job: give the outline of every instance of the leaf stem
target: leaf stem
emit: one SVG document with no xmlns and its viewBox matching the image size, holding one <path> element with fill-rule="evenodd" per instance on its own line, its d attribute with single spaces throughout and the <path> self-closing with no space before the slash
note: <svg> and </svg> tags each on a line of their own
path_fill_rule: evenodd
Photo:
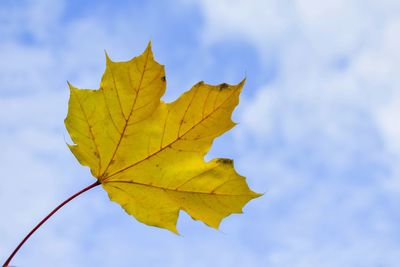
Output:
<svg viewBox="0 0 400 267">
<path fill-rule="evenodd" d="M 38 229 L 53 215 L 61 208 L 76 197 L 85 192 L 101 184 L 98 180 L 96 182 L 88 186 L 71 196 L 60 204 L 53 210 L 35 226 L 25 237 L 19 244 L 11 254 L 8 258 L 3 265 L 3 267 L 7 267 L 13 258 L 19 250 L 23 245 L 37 229 Z"/>
</svg>

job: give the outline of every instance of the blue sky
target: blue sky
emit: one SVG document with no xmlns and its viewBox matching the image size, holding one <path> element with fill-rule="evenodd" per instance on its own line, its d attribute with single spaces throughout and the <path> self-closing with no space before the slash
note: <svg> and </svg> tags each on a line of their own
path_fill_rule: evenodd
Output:
<svg viewBox="0 0 400 267">
<path fill-rule="evenodd" d="M 163 99 L 171 101 L 201 79 L 210 83 L 236 83 L 246 76 L 247 80 L 240 104 L 233 116 L 239 125 L 217 140 L 207 158 L 220 157 L 234 158 L 237 171 L 246 176 L 253 190 L 266 194 L 246 205 L 244 215 L 233 215 L 224 220 L 218 232 L 182 213 L 178 225 L 181 236 L 138 223 L 108 198 L 101 188 L 94 189 L 70 203 L 36 233 L 15 258 L 14 265 L 21 266 L 203 266 L 355 267 L 396 267 L 400 253 L 400 167 L 400 125 L 398 117 L 400 113 L 400 53 L 400 2 L 395 0 L 330 0 L 326 1 L 308 0 L 242 0 L 114 1 L 5 1 L 0 2 L 0 165 L 2 176 L 0 191 L 0 209 L 3 215 L 0 225 L 0 257 L 3 261 L 27 231 L 60 202 L 73 193 L 93 182 L 88 169 L 79 165 L 64 143 L 69 138 L 62 121 L 66 116 L 68 97 L 67 80 L 78 87 L 97 88 L 105 66 L 104 49 L 115 60 L 127 60 L 143 51 L 150 39 L 157 60 L 166 66 L 167 92 Z"/>
</svg>

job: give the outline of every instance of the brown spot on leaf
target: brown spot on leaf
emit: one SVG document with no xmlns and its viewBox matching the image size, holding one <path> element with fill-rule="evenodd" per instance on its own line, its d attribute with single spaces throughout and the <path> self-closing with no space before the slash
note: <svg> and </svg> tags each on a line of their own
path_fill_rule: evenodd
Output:
<svg viewBox="0 0 400 267">
<path fill-rule="evenodd" d="M 229 165 L 233 164 L 233 160 L 225 158 L 219 158 L 217 161 L 217 163 L 227 164 L 231 164 Z"/>
<path fill-rule="evenodd" d="M 230 86 L 226 83 L 221 83 L 223 84 L 220 84 L 219 88 L 221 91 L 226 89 Z"/>
</svg>

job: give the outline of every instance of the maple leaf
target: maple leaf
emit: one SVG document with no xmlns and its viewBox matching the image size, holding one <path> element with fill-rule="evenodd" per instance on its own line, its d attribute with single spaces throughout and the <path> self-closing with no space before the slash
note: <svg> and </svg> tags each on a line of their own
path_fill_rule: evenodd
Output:
<svg viewBox="0 0 400 267">
<path fill-rule="evenodd" d="M 68 146 L 81 164 L 90 167 L 92 173 L 107 192 L 111 200 L 120 204 L 126 211 L 142 223 L 167 229 L 177 234 L 176 223 L 181 209 L 187 212 L 192 218 L 202 221 L 212 227 L 217 228 L 223 218 L 233 213 L 241 213 L 243 205 L 260 195 L 250 190 L 243 176 L 239 175 L 234 169 L 232 160 L 220 158 L 205 162 L 204 157 L 210 148 L 214 139 L 235 125 L 231 118 L 232 111 L 239 102 L 239 96 L 245 80 L 236 85 L 222 84 L 215 86 L 199 82 L 172 103 L 166 103 L 160 100 L 165 91 L 166 85 L 164 66 L 155 62 L 150 43 L 143 54 L 126 62 L 112 62 L 106 54 L 106 69 L 98 90 L 79 89 L 69 84 L 71 92 L 68 113 L 65 124 L 74 144 Z"/>
</svg>

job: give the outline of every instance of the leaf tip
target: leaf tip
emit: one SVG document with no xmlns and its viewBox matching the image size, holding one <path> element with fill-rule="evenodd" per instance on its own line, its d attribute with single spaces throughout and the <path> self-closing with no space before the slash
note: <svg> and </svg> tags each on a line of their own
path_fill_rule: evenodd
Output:
<svg viewBox="0 0 400 267">
<path fill-rule="evenodd" d="M 151 39 L 148 43 L 148 44 L 143 54 L 145 54 L 149 53 L 149 55 L 152 59 L 153 55 L 152 48 L 152 44 Z"/>
<path fill-rule="evenodd" d="M 152 47 L 152 42 L 150 39 L 147 45 L 147 48 L 145 49 L 151 49 Z"/>
<path fill-rule="evenodd" d="M 241 90 L 245 84 L 246 83 L 247 77 L 245 76 L 237 85 L 240 89 Z"/>
<path fill-rule="evenodd" d="M 174 227 L 171 227 L 167 229 L 176 235 L 179 236 L 180 236 L 180 234 L 175 225 Z"/>
<path fill-rule="evenodd" d="M 113 62 L 110 58 L 106 50 L 104 48 L 104 51 L 106 59 L 106 65 L 108 65 L 108 64 Z"/>
<path fill-rule="evenodd" d="M 249 201 L 260 197 L 264 196 L 265 192 L 263 193 L 258 193 L 251 190 L 250 189 L 250 193 L 249 197 L 250 197 Z"/>
<path fill-rule="evenodd" d="M 226 215 L 225 217 L 223 217 L 219 219 L 215 222 L 211 224 L 206 224 L 208 225 L 212 228 L 218 231 L 220 231 L 220 226 L 223 219 L 227 217 Z"/>
<path fill-rule="evenodd" d="M 67 82 L 70 92 L 71 93 L 75 90 L 76 90 L 78 89 L 74 86 L 68 81 Z"/>
<path fill-rule="evenodd" d="M 264 196 L 265 194 L 265 192 L 261 193 L 254 192 L 252 191 L 254 195 L 254 198 L 258 198 Z"/>
</svg>

